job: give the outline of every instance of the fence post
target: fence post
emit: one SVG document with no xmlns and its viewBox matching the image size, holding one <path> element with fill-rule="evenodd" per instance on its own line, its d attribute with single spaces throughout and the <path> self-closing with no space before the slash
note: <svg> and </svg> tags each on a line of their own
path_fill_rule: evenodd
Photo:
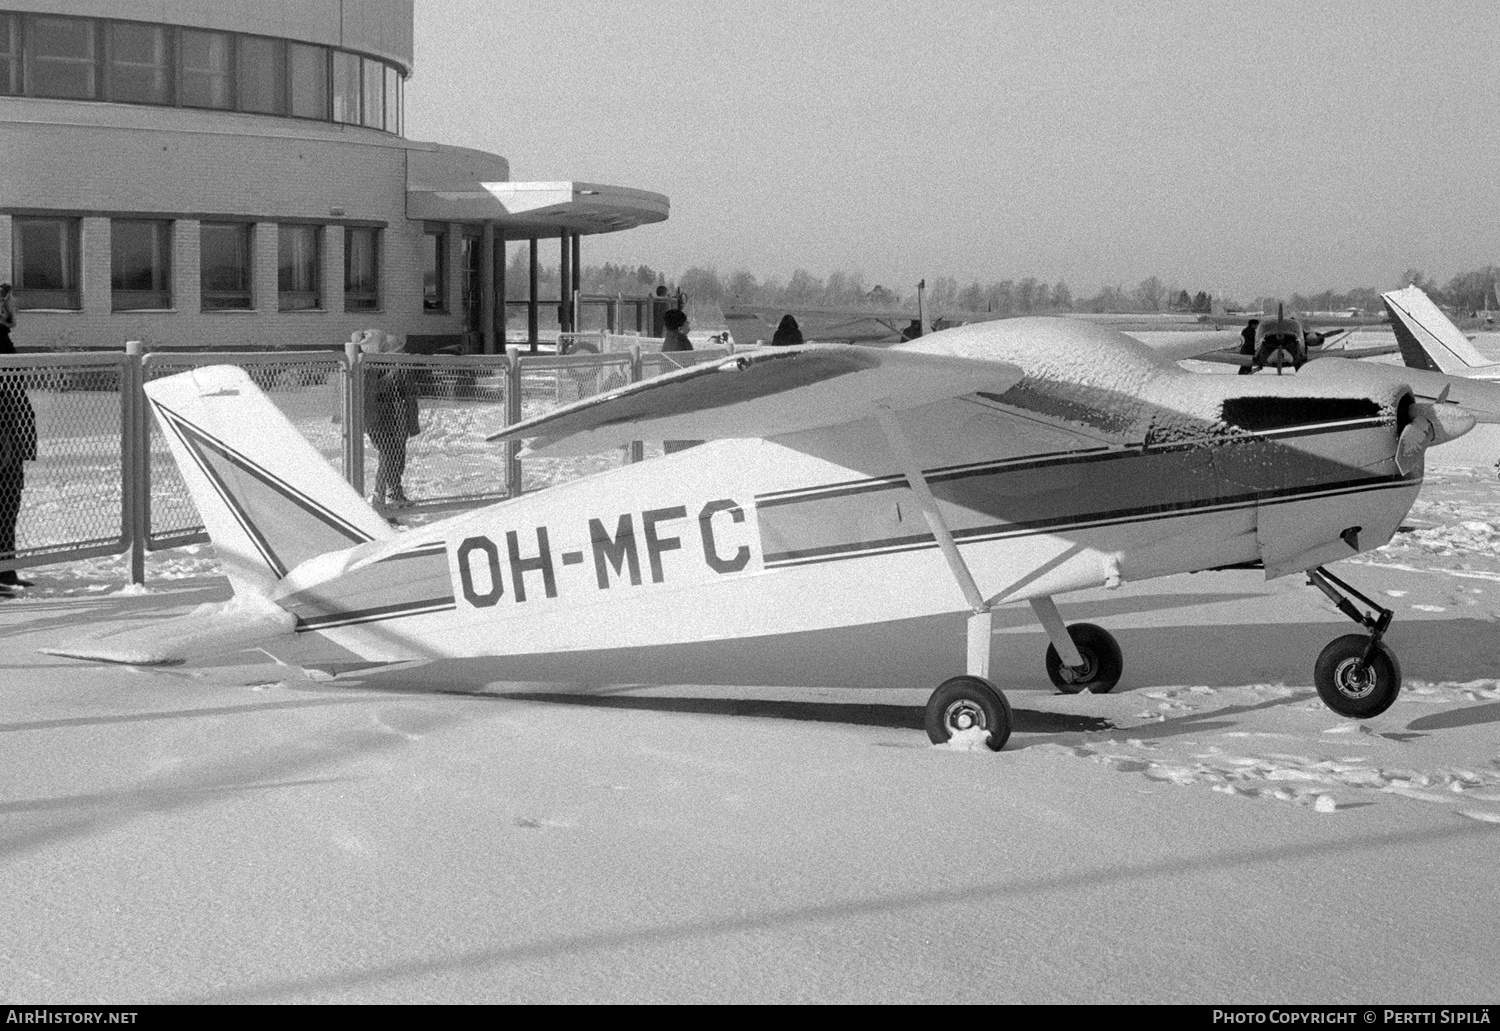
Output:
<svg viewBox="0 0 1500 1031">
<path fill-rule="evenodd" d="M 360 495 L 364 495 L 364 447 L 363 403 L 364 379 L 360 359 L 360 345 L 352 340 L 344 344 L 347 366 L 343 403 L 343 448 L 344 476 Z"/>
<path fill-rule="evenodd" d="M 143 585 L 145 578 L 145 556 L 150 529 L 150 451 L 149 420 L 144 392 L 143 345 L 141 341 L 126 341 L 121 387 L 123 443 L 122 452 L 122 491 L 123 515 L 130 553 L 130 579 L 132 584 Z"/>
<path fill-rule="evenodd" d="M 640 344 L 632 344 L 630 348 L 630 355 L 629 378 L 632 384 L 640 382 L 643 377 L 642 351 Z M 636 440 L 630 443 L 628 447 L 627 462 L 633 464 L 644 460 L 644 445 L 642 441 Z"/>
<path fill-rule="evenodd" d="M 508 427 L 522 421 L 521 356 L 518 351 L 510 351 L 507 356 L 504 424 Z M 506 443 L 505 472 L 508 497 L 519 497 L 523 490 L 523 475 L 519 441 L 509 439 Z"/>
</svg>

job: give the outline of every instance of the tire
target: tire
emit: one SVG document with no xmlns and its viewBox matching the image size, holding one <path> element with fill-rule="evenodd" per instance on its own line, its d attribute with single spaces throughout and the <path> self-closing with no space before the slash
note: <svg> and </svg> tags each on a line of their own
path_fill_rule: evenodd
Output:
<svg viewBox="0 0 1500 1031">
<path fill-rule="evenodd" d="M 944 744 L 958 731 L 978 726 L 989 731 L 987 744 L 991 751 L 1000 751 L 1010 736 L 1012 728 L 1012 715 L 1010 707 L 1002 692 L 986 679 L 967 675 L 952 678 L 941 684 L 930 697 L 926 706 L 925 725 L 930 740 L 935 744 Z"/>
<path fill-rule="evenodd" d="M 1110 633 L 1097 625 L 1082 623 L 1068 626 L 1067 630 L 1085 663 L 1081 671 L 1076 673 L 1064 666 L 1054 646 L 1049 644 L 1045 658 L 1045 665 L 1050 681 L 1061 693 L 1074 694 L 1086 689 L 1093 693 L 1107 693 L 1118 683 L 1123 671 L 1123 656 L 1117 641 Z"/>
<path fill-rule="evenodd" d="M 1402 681 L 1399 664 L 1394 654 L 1383 642 L 1379 643 L 1367 667 L 1362 660 L 1370 639 L 1357 633 L 1337 638 L 1324 648 L 1316 662 L 1314 672 L 1315 686 L 1323 702 L 1336 713 L 1350 718 L 1365 719 L 1378 715 L 1390 707 L 1398 696 Z"/>
</svg>

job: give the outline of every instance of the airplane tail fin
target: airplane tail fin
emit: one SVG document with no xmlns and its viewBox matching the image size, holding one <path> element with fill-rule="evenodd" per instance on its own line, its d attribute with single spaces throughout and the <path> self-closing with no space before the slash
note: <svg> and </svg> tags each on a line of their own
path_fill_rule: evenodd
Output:
<svg viewBox="0 0 1500 1031">
<path fill-rule="evenodd" d="M 263 595 L 298 564 L 317 555 L 395 536 L 395 532 L 326 461 L 239 367 L 209 366 L 147 383 L 145 390 L 182 477 L 199 512 L 235 592 Z"/>
<path fill-rule="evenodd" d="M 1461 332 L 1419 287 L 1409 286 L 1405 289 L 1382 294 L 1404 362 L 1409 367 L 1461 376 L 1470 375 L 1476 370 L 1500 364 L 1487 361 Z"/>
</svg>

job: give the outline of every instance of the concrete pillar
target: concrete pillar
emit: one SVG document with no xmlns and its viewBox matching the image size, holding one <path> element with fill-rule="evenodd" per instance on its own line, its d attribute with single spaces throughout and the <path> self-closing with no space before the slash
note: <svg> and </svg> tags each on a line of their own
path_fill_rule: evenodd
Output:
<svg viewBox="0 0 1500 1031">
<path fill-rule="evenodd" d="M 345 313 L 345 280 L 344 276 L 345 228 L 340 225 L 328 225 L 322 229 L 322 282 L 320 286 L 323 309 L 333 314 Z"/>
<path fill-rule="evenodd" d="M 460 268 L 460 261 L 463 227 L 461 223 L 448 223 L 446 235 L 446 272 L 447 284 L 446 311 L 456 318 L 459 333 L 467 332 L 467 326 L 463 324 L 462 291 Z"/>
<path fill-rule="evenodd" d="M 533 236 L 529 241 L 529 288 L 528 311 L 528 342 L 530 351 L 535 352 L 539 341 L 538 308 L 539 266 L 539 239 Z"/>
<path fill-rule="evenodd" d="M 82 311 L 107 315 L 112 309 L 111 219 L 86 216 L 80 220 L 79 265 Z"/>
<path fill-rule="evenodd" d="M 571 274 L 571 234 L 564 231 L 559 234 L 559 297 L 558 320 L 561 331 L 571 333 L 574 329 L 571 318 L 570 290 Z"/>
<path fill-rule="evenodd" d="M 173 223 L 172 238 L 172 306 L 179 312 L 195 315 L 201 311 L 201 223 L 195 219 L 178 219 Z"/>
<path fill-rule="evenodd" d="M 570 306 L 570 318 L 575 332 L 581 330 L 582 321 L 580 308 L 581 278 L 581 234 L 575 232 L 572 236 L 572 265 L 568 296 L 568 302 Z"/>
<path fill-rule="evenodd" d="M 506 241 L 503 233 L 497 229 L 495 233 L 495 254 L 493 288 L 495 300 L 495 332 L 499 352 L 503 353 L 506 349 L 506 339 L 508 326 L 507 285 L 506 277 L 507 257 Z"/>
<path fill-rule="evenodd" d="M 12 266 L 13 244 L 13 227 L 12 216 L 5 214 L 0 214 L 0 282 L 14 284 L 14 271 Z"/>
<path fill-rule="evenodd" d="M 495 230 L 493 221 L 484 222 L 481 240 L 480 299 L 480 322 L 482 333 L 482 353 L 488 355 L 496 353 L 495 328 Z"/>
<path fill-rule="evenodd" d="M 257 222 L 252 229 L 251 248 L 252 288 L 251 303 L 254 310 L 273 314 L 279 310 L 279 236 L 277 223 L 271 222 Z"/>
</svg>

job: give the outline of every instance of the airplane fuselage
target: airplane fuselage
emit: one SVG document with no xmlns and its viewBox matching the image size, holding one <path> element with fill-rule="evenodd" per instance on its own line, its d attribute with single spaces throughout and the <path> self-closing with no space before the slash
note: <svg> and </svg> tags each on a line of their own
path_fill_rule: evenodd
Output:
<svg viewBox="0 0 1500 1031">
<path fill-rule="evenodd" d="M 299 638 L 321 638 L 347 657 L 376 662 L 445 657 L 575 655 L 603 671 L 619 656 L 745 637 L 764 652 L 813 634 L 931 619 L 961 643 L 966 603 L 918 501 L 873 419 L 767 440 L 723 440 L 561 485 L 318 560 L 290 574 L 272 597 L 296 616 Z M 999 356 L 1029 369 L 1028 378 L 1003 394 L 954 398 L 900 413 L 900 418 L 941 512 L 985 599 L 1001 604 L 1183 572 L 1254 563 L 1276 576 L 1351 555 L 1388 541 L 1416 497 L 1421 472 L 1403 476 L 1393 463 L 1400 386 L 1320 387 L 1313 378 L 1241 380 L 1184 373 L 1108 330 L 1099 330 L 1106 345 L 1099 354 L 1020 346 Z M 1079 419 L 1077 400 L 1104 394 L 1123 398 L 1107 425 Z M 976 355 L 964 329 L 900 346 Z M 1015 446 L 1003 428 L 1018 412 L 1035 423 L 1048 446 Z"/>
</svg>

